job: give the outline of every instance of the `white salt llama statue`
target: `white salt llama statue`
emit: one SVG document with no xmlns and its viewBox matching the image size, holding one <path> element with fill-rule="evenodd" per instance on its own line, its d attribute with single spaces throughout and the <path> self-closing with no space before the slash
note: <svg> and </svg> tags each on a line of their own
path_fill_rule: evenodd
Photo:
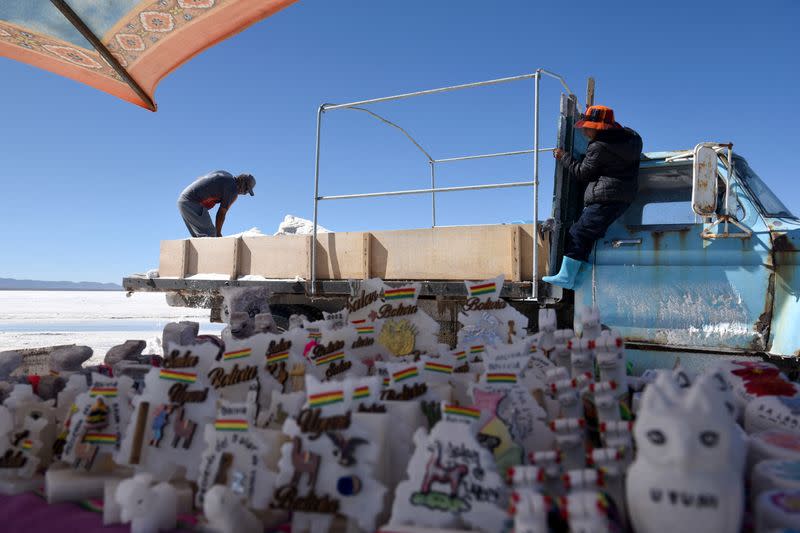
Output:
<svg viewBox="0 0 800 533">
<path fill-rule="evenodd" d="M 154 533 L 175 529 L 177 520 L 177 497 L 175 489 L 168 483 L 164 482 L 152 486 L 153 477 L 149 474 L 143 473 L 122 481 L 118 485 L 115 498 L 121 509 L 121 522 L 131 524 L 131 533 Z"/>
<path fill-rule="evenodd" d="M 222 485 L 215 485 L 206 492 L 203 502 L 203 511 L 208 523 L 208 528 L 217 533 L 262 533 L 265 525 L 248 509 L 246 504 L 229 487 Z"/>
<path fill-rule="evenodd" d="M 686 395 L 674 395 L 674 391 L 663 388 L 659 382 L 647 387 L 643 395 L 641 408 L 634 430 L 638 453 L 635 461 L 629 469 L 626 485 L 629 512 L 634 529 L 639 533 L 653 533 L 667 531 L 695 531 L 700 523 L 705 533 L 734 533 L 740 531 L 744 499 L 744 445 L 732 419 L 717 395 L 710 393 L 706 387 L 692 386 Z"/>
</svg>

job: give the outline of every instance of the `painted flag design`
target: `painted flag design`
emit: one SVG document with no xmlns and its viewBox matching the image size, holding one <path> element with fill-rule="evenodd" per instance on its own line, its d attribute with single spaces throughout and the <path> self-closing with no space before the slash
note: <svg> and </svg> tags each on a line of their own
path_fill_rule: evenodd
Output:
<svg viewBox="0 0 800 533">
<path fill-rule="evenodd" d="M 224 353 L 223 358 L 225 361 L 243 358 L 248 357 L 252 354 L 252 350 L 250 348 L 242 349 L 230 352 Z"/>
<path fill-rule="evenodd" d="M 320 393 L 308 396 L 308 402 L 311 407 L 320 407 L 341 402 L 344 400 L 344 395 L 342 391 L 332 391 L 328 392 Z"/>
<path fill-rule="evenodd" d="M 96 397 L 100 396 L 105 397 L 117 397 L 117 387 L 103 387 L 95 386 L 90 389 L 90 397 Z"/>
<path fill-rule="evenodd" d="M 487 383 L 502 383 L 515 384 L 517 381 L 517 375 L 512 373 L 487 373 Z"/>
<path fill-rule="evenodd" d="M 474 297 L 492 293 L 496 291 L 496 282 L 490 282 L 488 283 L 483 283 L 475 285 L 470 286 L 468 291 L 470 297 Z"/>
<path fill-rule="evenodd" d="M 394 373 L 392 376 L 395 382 L 399 382 L 419 376 L 418 375 L 417 367 L 413 366 Z"/>
<path fill-rule="evenodd" d="M 116 434 L 90 432 L 85 434 L 83 441 L 86 442 L 98 444 L 114 444 L 117 442 L 117 438 Z"/>
<path fill-rule="evenodd" d="M 355 399 L 362 399 L 370 396 L 369 386 L 364 386 L 362 387 L 358 387 L 354 390 L 353 397 Z"/>
<path fill-rule="evenodd" d="M 323 356 L 315 360 L 315 365 L 319 366 L 337 361 L 343 359 L 344 359 L 344 352 L 340 351 L 327 355 Z"/>
<path fill-rule="evenodd" d="M 276 364 L 280 362 L 288 359 L 289 355 L 289 350 L 272 354 L 267 356 L 267 364 Z"/>
<path fill-rule="evenodd" d="M 195 383 L 198 376 L 194 373 L 177 371 L 173 370 L 165 369 L 161 369 L 159 375 L 160 379 L 185 383 Z"/>
<path fill-rule="evenodd" d="M 398 300 L 405 299 L 414 298 L 416 293 L 416 289 L 412 287 L 407 287 L 403 288 L 393 289 L 388 289 L 384 291 L 384 300 Z"/>
<path fill-rule="evenodd" d="M 451 374 L 453 370 L 453 366 L 432 362 L 426 362 L 424 368 L 427 371 L 442 373 L 447 374 Z"/>
<path fill-rule="evenodd" d="M 444 409 L 444 413 L 449 415 L 453 415 L 466 417 L 474 419 L 480 419 L 480 410 L 475 408 L 463 407 L 452 405 L 446 405 Z"/>
<path fill-rule="evenodd" d="M 215 429 L 218 431 L 246 431 L 249 426 L 247 420 L 243 419 L 215 419 Z"/>
</svg>

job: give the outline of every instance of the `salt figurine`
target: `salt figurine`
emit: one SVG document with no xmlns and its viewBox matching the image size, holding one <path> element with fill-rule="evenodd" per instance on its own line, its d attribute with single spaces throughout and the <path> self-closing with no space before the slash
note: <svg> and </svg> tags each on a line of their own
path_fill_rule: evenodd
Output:
<svg viewBox="0 0 800 533">
<path fill-rule="evenodd" d="M 581 418 L 564 418 L 551 421 L 550 426 L 551 430 L 555 433 L 556 446 L 560 454 L 562 465 L 565 470 L 579 469 L 585 467 L 585 421 Z"/>
<path fill-rule="evenodd" d="M 203 504 L 203 511 L 208 523 L 208 527 L 216 533 L 261 533 L 264 529 L 264 524 L 253 514 L 236 494 L 229 488 L 223 485 L 215 485 L 207 491 Z"/>
<path fill-rule="evenodd" d="M 553 504 L 552 498 L 530 489 L 521 489 L 512 493 L 512 501 L 510 512 L 514 518 L 514 527 L 513 531 L 516 533 L 549 533 L 548 517 Z"/>
<path fill-rule="evenodd" d="M 570 343 L 575 336 L 575 332 L 572 329 L 556 330 L 553 336 L 554 342 L 554 347 L 552 353 L 550 354 L 551 358 L 556 365 L 567 369 L 571 369 L 571 354 Z"/>
<path fill-rule="evenodd" d="M 633 427 L 633 422 L 621 420 L 608 422 L 601 422 L 598 427 L 600 435 L 601 441 L 606 448 L 618 449 L 624 452 L 626 464 L 633 460 L 633 437 L 632 433 Z"/>
<path fill-rule="evenodd" d="M 529 462 L 534 465 L 540 468 L 544 475 L 543 478 L 544 488 L 543 492 L 550 494 L 561 494 L 563 487 L 561 477 L 563 470 L 561 453 L 558 451 L 541 451 L 529 453 Z"/>
<path fill-rule="evenodd" d="M 593 395 L 597 416 L 598 422 L 609 422 L 616 421 L 621 419 L 620 408 L 620 402 L 618 394 L 620 388 L 615 381 L 606 381 L 608 382 L 590 383 L 589 390 Z"/>
<path fill-rule="evenodd" d="M 625 461 L 625 450 L 608 448 L 597 448 L 587 454 L 587 463 L 598 470 L 603 473 L 605 488 L 604 490 L 613 501 L 619 513 L 620 519 L 625 526 L 627 513 L 626 509 L 625 490 L 625 477 L 627 464 Z"/>
<path fill-rule="evenodd" d="M 627 371 L 623 340 L 619 332 L 613 331 L 604 331 L 596 341 L 596 349 L 595 354 L 600 375 L 599 381 L 613 381 L 619 385 L 619 395 L 627 394 Z"/>
<path fill-rule="evenodd" d="M 559 506 L 568 523 L 570 532 L 601 533 L 609 533 L 620 530 L 615 520 L 612 508 L 607 498 L 603 493 L 595 491 L 579 491 L 560 498 Z"/>
<path fill-rule="evenodd" d="M 595 367 L 595 363 L 594 352 L 595 344 L 594 340 L 573 338 L 570 345 L 571 355 L 571 377 L 576 378 L 584 375 L 588 375 L 591 381 L 594 381 Z"/>
<path fill-rule="evenodd" d="M 653 533 L 667 531 L 694 531 L 701 523 L 704 532 L 715 533 L 739 532 L 744 508 L 743 458 L 744 443 L 720 397 L 709 392 L 706 387 L 692 386 L 686 394 L 676 395 L 656 382 L 647 387 L 643 395 L 641 409 L 634 428 L 634 432 L 638 453 L 628 472 L 626 483 L 627 503 L 633 527 L 637 533 Z"/>
<path fill-rule="evenodd" d="M 555 309 L 539 309 L 538 318 L 538 339 L 537 343 L 538 351 L 544 355 L 549 358 L 555 346 L 555 334 L 557 326 L 557 322 Z"/>
<path fill-rule="evenodd" d="M 602 331 L 602 327 L 600 322 L 599 311 L 597 307 L 584 306 L 577 315 L 579 316 L 581 328 L 580 338 L 587 340 L 593 340 L 599 337 Z"/>
<path fill-rule="evenodd" d="M 575 379 L 565 379 L 552 384 L 550 388 L 552 393 L 558 402 L 560 407 L 558 415 L 559 418 L 582 418 L 583 410 L 579 386 L 579 381 Z"/>
<path fill-rule="evenodd" d="M 507 472 L 509 484 L 516 490 L 525 489 L 529 489 L 538 492 L 542 491 L 543 484 L 546 475 L 544 467 L 534 466 L 524 466 L 520 465 L 518 466 L 510 467 Z"/>
<path fill-rule="evenodd" d="M 148 474 L 138 474 L 133 477 L 122 481 L 118 484 L 115 498 L 121 509 L 121 522 L 131 524 L 131 533 L 157 533 L 161 531 L 167 531 L 175 528 L 177 520 L 177 497 L 174 489 L 169 483 L 163 482 L 152 486 L 153 477 Z"/>
</svg>

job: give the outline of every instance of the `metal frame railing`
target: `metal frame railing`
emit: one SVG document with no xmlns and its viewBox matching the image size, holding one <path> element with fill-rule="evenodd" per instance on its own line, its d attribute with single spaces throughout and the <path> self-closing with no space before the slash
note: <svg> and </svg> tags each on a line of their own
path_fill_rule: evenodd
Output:
<svg viewBox="0 0 800 533">
<path fill-rule="evenodd" d="M 520 187 L 533 187 L 533 246 L 532 283 L 531 300 L 538 300 L 538 248 L 535 244 L 538 232 L 539 170 L 539 152 L 553 151 L 553 148 L 539 148 L 539 85 L 543 74 L 557 80 L 569 94 L 573 94 L 562 76 L 540 68 L 532 73 L 509 77 L 445 87 L 341 104 L 324 104 L 319 107 L 317 115 L 316 134 L 314 199 L 313 216 L 313 238 L 311 250 L 311 295 L 316 294 L 316 268 L 318 224 L 318 206 L 320 201 L 345 199 L 424 194 L 431 194 L 432 227 L 436 227 L 436 193 L 460 191 Z M 534 145 L 532 149 L 436 159 L 427 151 L 402 127 L 370 110 L 360 106 L 464 89 L 480 87 L 529 79 L 534 79 Z M 388 125 L 401 131 L 426 157 L 430 166 L 431 184 L 430 188 L 380 192 L 319 196 L 321 134 L 322 118 L 325 112 L 339 109 L 347 109 L 365 112 Z M 436 188 L 436 165 L 450 162 L 520 155 L 533 154 L 533 181 L 522 181 L 464 186 L 444 187 Z"/>
</svg>

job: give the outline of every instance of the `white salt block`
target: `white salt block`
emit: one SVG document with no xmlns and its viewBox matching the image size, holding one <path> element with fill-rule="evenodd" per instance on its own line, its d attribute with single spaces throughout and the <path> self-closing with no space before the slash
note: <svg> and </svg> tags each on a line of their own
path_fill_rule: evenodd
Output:
<svg viewBox="0 0 800 533">
<path fill-rule="evenodd" d="M 748 456 L 748 469 L 752 469 L 755 465 L 761 461 L 773 459 L 790 460 L 800 460 L 800 434 L 783 430 L 777 430 L 773 429 L 760 432 L 750 436 Z"/>
<path fill-rule="evenodd" d="M 774 460 L 766 460 L 758 463 L 753 469 L 751 481 L 751 491 L 754 502 L 761 493 L 772 490 L 800 490 L 800 461 Z"/>
<path fill-rule="evenodd" d="M 746 407 L 744 415 L 744 428 L 749 434 L 769 429 L 781 429 L 800 433 L 800 398 L 792 398 L 781 396 L 762 396 L 751 401 Z"/>
<path fill-rule="evenodd" d="M 14 495 L 37 490 L 44 484 L 44 476 L 37 475 L 26 479 L 21 478 L 17 479 L 0 479 L 0 494 L 5 495 Z"/>
<path fill-rule="evenodd" d="M 240 498 L 225 485 L 215 485 L 207 491 L 203 503 L 203 508 L 208 524 L 208 529 L 220 533 L 259 533 L 264 531 L 264 525 L 243 503 Z"/>
<path fill-rule="evenodd" d="M 177 499 L 175 490 L 169 483 L 165 482 L 152 485 L 153 476 L 149 474 L 138 474 L 133 477 L 124 480 L 119 483 L 114 497 L 121 508 L 121 519 L 123 523 L 130 522 L 131 533 L 155 533 L 175 529 L 177 522 Z"/>
<path fill-rule="evenodd" d="M 759 497 L 756 506 L 756 533 L 766 533 L 773 529 L 786 528 L 797 529 L 800 525 L 800 490 L 778 490 L 762 493 Z"/>
<path fill-rule="evenodd" d="M 59 469 L 50 468 L 45 474 L 45 495 L 48 503 L 73 502 L 103 497 L 106 481 L 117 481 L 130 476 L 130 469 L 120 469 L 110 473 L 93 473 L 69 468 Z"/>
</svg>

